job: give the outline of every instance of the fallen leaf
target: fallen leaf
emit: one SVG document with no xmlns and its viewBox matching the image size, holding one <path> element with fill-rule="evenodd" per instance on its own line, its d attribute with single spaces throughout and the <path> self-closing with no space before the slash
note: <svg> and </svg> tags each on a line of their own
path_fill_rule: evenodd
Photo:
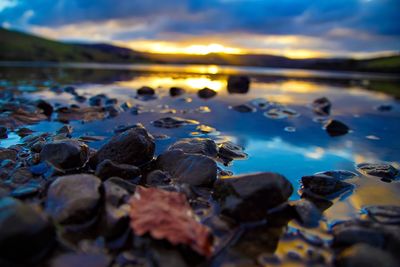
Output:
<svg viewBox="0 0 400 267">
<path fill-rule="evenodd" d="M 165 239 L 175 245 L 181 244 L 190 246 L 196 252 L 207 257 L 212 256 L 212 237 L 208 228 L 197 221 L 187 200 L 184 194 L 176 192 L 170 192 L 155 188 L 146 188 L 139 185 L 130 201 L 131 208 L 130 215 L 132 228 L 137 235 L 142 235 L 149 233 L 154 239 Z"/>
</svg>

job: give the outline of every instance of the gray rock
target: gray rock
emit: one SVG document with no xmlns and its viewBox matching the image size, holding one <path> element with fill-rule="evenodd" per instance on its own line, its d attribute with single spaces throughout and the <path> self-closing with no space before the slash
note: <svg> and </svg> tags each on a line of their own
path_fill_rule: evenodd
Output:
<svg viewBox="0 0 400 267">
<path fill-rule="evenodd" d="M 328 134 L 333 137 L 344 135 L 348 133 L 350 129 L 349 128 L 348 126 L 341 122 L 336 120 L 329 120 L 325 125 L 324 127 Z"/>
<path fill-rule="evenodd" d="M 33 261 L 41 259 L 46 255 L 45 252 L 49 250 L 53 244 L 55 236 L 53 227 L 44 213 L 18 200 L 8 197 L 0 198 L 0 265 L 3 260 L 10 262 L 24 264 L 27 266 Z M 6 263 L 4 266 L 9 266 Z"/>
<path fill-rule="evenodd" d="M 379 223 L 386 224 L 400 224 L 400 206 L 386 205 L 375 205 L 371 206 L 363 207 L 369 217 L 370 218 L 374 221 Z"/>
<path fill-rule="evenodd" d="M 202 98 L 206 99 L 211 98 L 217 95 L 217 92 L 209 88 L 206 87 L 202 89 L 197 92 L 198 96 L 201 98 Z"/>
<path fill-rule="evenodd" d="M 301 182 L 303 186 L 303 193 L 310 193 L 329 198 L 335 198 L 337 195 L 353 188 L 353 185 L 331 176 L 324 174 L 317 174 L 309 176 L 305 176 L 301 178 Z"/>
<path fill-rule="evenodd" d="M 84 166 L 88 162 L 89 154 L 89 150 L 87 145 L 78 141 L 74 140 L 61 140 L 47 143 L 43 146 L 40 153 L 40 157 L 41 161 L 46 161 L 58 168 L 65 169 L 71 169 L 80 168 Z"/>
<path fill-rule="evenodd" d="M 84 224 L 92 220 L 97 214 L 100 203 L 101 195 L 100 193 L 101 181 L 97 176 L 86 174 L 77 174 L 73 175 L 63 176 L 56 179 L 50 186 L 47 193 L 46 208 L 46 212 L 58 223 L 68 225 L 75 225 Z"/>
<path fill-rule="evenodd" d="M 395 179 L 398 173 L 398 170 L 391 165 L 389 164 L 378 164 L 362 163 L 357 165 L 357 169 L 362 173 L 366 175 L 376 176 L 381 178 L 385 181 L 390 181 Z"/>
<path fill-rule="evenodd" d="M 268 210 L 277 206 L 285 202 L 289 198 L 293 191 L 292 184 L 283 176 L 275 173 L 266 172 L 262 173 L 259 173 L 237 176 L 226 178 L 218 179 L 214 185 L 214 191 L 213 196 L 220 204 L 222 213 L 240 221 L 250 221 L 259 220 L 265 218 Z"/>
<path fill-rule="evenodd" d="M 364 244 L 358 244 L 348 248 L 343 251 L 336 257 L 335 262 L 335 266 L 342 267 L 394 267 L 399 266 L 400 263 L 395 260 L 390 254 L 380 249 Z"/>
<path fill-rule="evenodd" d="M 179 149 L 186 153 L 193 154 L 200 154 L 211 157 L 216 157 L 218 152 L 217 147 L 215 143 L 212 139 L 204 138 L 185 138 L 187 139 L 182 139 L 178 141 L 171 145 L 168 149 L 169 150 Z"/>
<path fill-rule="evenodd" d="M 153 158 L 154 154 L 155 146 L 154 139 L 147 131 L 143 126 L 139 125 L 136 127 L 128 130 L 120 134 L 113 137 L 96 152 L 95 158 L 97 161 L 99 163 L 107 159 L 119 164 L 129 164 L 139 166 L 149 161 Z"/>
<path fill-rule="evenodd" d="M 95 175 L 104 180 L 113 176 L 118 177 L 125 179 L 131 179 L 136 177 L 140 175 L 140 169 L 135 166 L 126 164 L 117 164 L 108 159 L 107 159 L 98 164 L 95 173 Z"/>
<path fill-rule="evenodd" d="M 215 181 L 217 173 L 217 166 L 214 160 L 206 156 L 201 155 L 197 154 L 189 154 L 185 153 L 181 150 L 172 150 L 164 153 L 157 158 L 157 165 L 160 169 L 169 173 L 172 177 L 172 178 L 177 180 L 178 182 L 185 183 L 196 186 L 210 186 Z"/>
<path fill-rule="evenodd" d="M 297 214 L 298 221 L 304 226 L 307 227 L 317 227 L 322 216 L 322 214 L 320 210 L 310 201 L 305 199 L 301 199 L 293 203 L 294 204 L 294 208 Z"/>
<path fill-rule="evenodd" d="M 244 94 L 248 92 L 249 91 L 250 79 L 246 76 L 230 76 L 228 79 L 227 84 L 227 88 L 229 93 L 237 93 Z"/>
</svg>

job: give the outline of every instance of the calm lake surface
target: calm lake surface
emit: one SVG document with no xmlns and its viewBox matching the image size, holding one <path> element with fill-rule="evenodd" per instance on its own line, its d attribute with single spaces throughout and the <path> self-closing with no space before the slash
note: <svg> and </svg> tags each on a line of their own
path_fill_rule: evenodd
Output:
<svg viewBox="0 0 400 267">
<path fill-rule="evenodd" d="M 166 135 L 170 138 L 159 138 L 156 143 L 157 155 L 178 139 L 188 137 L 206 137 L 218 140 L 230 140 L 244 147 L 249 158 L 235 161 L 230 165 L 221 167 L 236 174 L 266 171 L 281 173 L 291 181 L 295 189 L 292 199 L 298 199 L 299 180 L 302 176 L 330 170 L 349 170 L 359 175 L 354 182 L 356 186 L 351 194 L 347 194 L 336 200 L 334 205 L 325 211 L 326 226 L 336 221 L 357 217 L 363 206 L 373 204 L 400 204 L 400 182 L 385 183 L 374 177 L 368 177 L 356 172 L 355 165 L 361 163 L 391 163 L 395 168 L 400 168 L 400 104 L 395 95 L 386 93 L 394 88 L 400 91 L 399 81 L 390 76 L 347 73 L 231 67 L 207 66 L 153 66 L 85 65 L 70 64 L 63 67 L 55 66 L 0 66 L 0 89 L 14 85 L 22 94 L 37 99 L 41 98 L 52 103 L 86 105 L 75 101 L 72 95 L 48 90 L 53 86 L 74 86 L 79 94 L 89 97 L 100 93 L 118 99 L 119 103 L 129 102 L 143 106 L 141 114 L 135 115 L 124 111 L 118 117 L 83 124 L 77 121 L 71 122 L 76 137 L 84 135 L 103 136 L 104 140 L 90 143 L 91 147 L 98 148 L 110 137 L 117 126 L 141 123 L 155 136 Z M 329 136 L 310 107 L 313 100 L 325 96 L 332 102 L 331 118 L 342 121 L 351 128 L 351 133 L 336 138 Z M 299 116 L 277 119 L 269 118 L 264 115 L 265 110 L 258 108 L 256 112 L 243 113 L 233 110 L 232 106 L 247 103 L 259 98 L 282 104 L 298 112 Z M 190 125 L 175 129 L 156 128 L 150 122 L 166 116 L 175 116 L 195 120 L 202 124 L 216 128 L 215 132 L 204 134 L 196 130 L 197 125 Z M 226 87 L 227 74 L 245 74 L 251 77 L 250 91 L 244 94 L 230 94 Z M 156 89 L 158 98 L 147 101 L 136 99 L 136 90 L 142 86 L 149 86 Z M 58 122 L 46 121 L 27 127 L 36 131 L 54 131 L 64 125 Z M 217 97 L 206 100 L 199 98 L 195 92 L 205 87 L 218 91 Z M 183 87 L 188 92 L 182 96 L 173 98 L 169 96 L 169 87 Z M 18 142 L 19 136 L 11 134 L 9 139 L 0 141 L 0 146 L 6 147 Z M 376 108 L 381 105 L 389 105 L 393 108 L 388 111 L 380 111 Z"/>
</svg>

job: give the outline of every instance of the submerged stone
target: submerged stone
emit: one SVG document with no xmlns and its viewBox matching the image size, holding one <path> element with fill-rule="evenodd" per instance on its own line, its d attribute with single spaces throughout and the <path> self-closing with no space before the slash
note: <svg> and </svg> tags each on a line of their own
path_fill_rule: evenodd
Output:
<svg viewBox="0 0 400 267">
<path fill-rule="evenodd" d="M 8 133 L 7 135 L 8 129 L 6 127 L 2 126 L 0 126 L 0 139 L 7 139 L 8 137 Z"/>
<path fill-rule="evenodd" d="M 266 172 L 264 173 L 257 173 L 218 179 L 214 185 L 214 190 L 213 197 L 217 200 L 221 207 L 221 213 L 231 217 L 239 221 L 251 221 L 264 219 L 267 215 L 267 211 L 285 202 L 293 192 L 293 188 L 290 182 L 283 176 L 275 173 Z"/>
<path fill-rule="evenodd" d="M 242 105 L 237 105 L 232 107 L 233 110 L 243 113 L 247 113 L 256 112 L 256 109 L 250 105 L 246 104 L 240 104 Z"/>
<path fill-rule="evenodd" d="M 335 120 L 329 120 L 325 125 L 324 127 L 328 134 L 333 137 L 339 136 L 347 134 L 350 130 L 348 126 L 345 124 L 339 121 Z"/>
<path fill-rule="evenodd" d="M 216 157 L 218 152 L 217 150 L 217 146 L 213 140 L 212 139 L 204 138 L 185 138 L 187 139 L 182 139 L 178 141 L 171 145 L 168 149 L 169 150 L 179 149 L 186 153 L 193 154 L 200 154 L 211 157 Z"/>
<path fill-rule="evenodd" d="M 153 158 L 154 154 L 155 146 L 154 139 L 147 131 L 142 125 L 138 125 L 133 128 L 123 132 L 113 137 L 98 150 L 95 156 L 97 163 L 99 163 L 107 159 L 119 164 L 129 164 L 139 166 L 149 161 Z"/>
<path fill-rule="evenodd" d="M 196 186 L 210 186 L 215 181 L 217 174 L 217 166 L 214 160 L 206 156 L 198 154 L 189 154 L 185 153 L 181 150 L 170 150 L 160 155 L 157 159 L 157 165 L 160 169 L 169 173 L 171 177 L 181 183 L 185 183 Z"/>
</svg>

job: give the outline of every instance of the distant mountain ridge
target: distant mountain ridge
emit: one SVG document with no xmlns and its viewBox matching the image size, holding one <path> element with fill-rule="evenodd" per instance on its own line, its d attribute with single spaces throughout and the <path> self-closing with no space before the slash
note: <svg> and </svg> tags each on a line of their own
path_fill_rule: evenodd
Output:
<svg viewBox="0 0 400 267">
<path fill-rule="evenodd" d="M 391 56 L 360 60 L 348 58 L 343 58 L 323 59 L 319 58 L 311 59 L 291 59 L 283 56 L 246 54 L 242 55 L 232 54 L 211 54 L 203 55 L 169 54 L 143 53 L 126 48 L 104 43 L 93 44 L 67 43 L 51 40 L 21 32 L 0 28 L 0 61 L 40 61 L 63 62 L 89 62 L 112 63 L 142 63 L 195 64 L 206 64 L 248 66 L 283 68 L 299 68 L 329 70 L 360 71 L 385 72 L 400 73 L 400 54 Z"/>
</svg>

